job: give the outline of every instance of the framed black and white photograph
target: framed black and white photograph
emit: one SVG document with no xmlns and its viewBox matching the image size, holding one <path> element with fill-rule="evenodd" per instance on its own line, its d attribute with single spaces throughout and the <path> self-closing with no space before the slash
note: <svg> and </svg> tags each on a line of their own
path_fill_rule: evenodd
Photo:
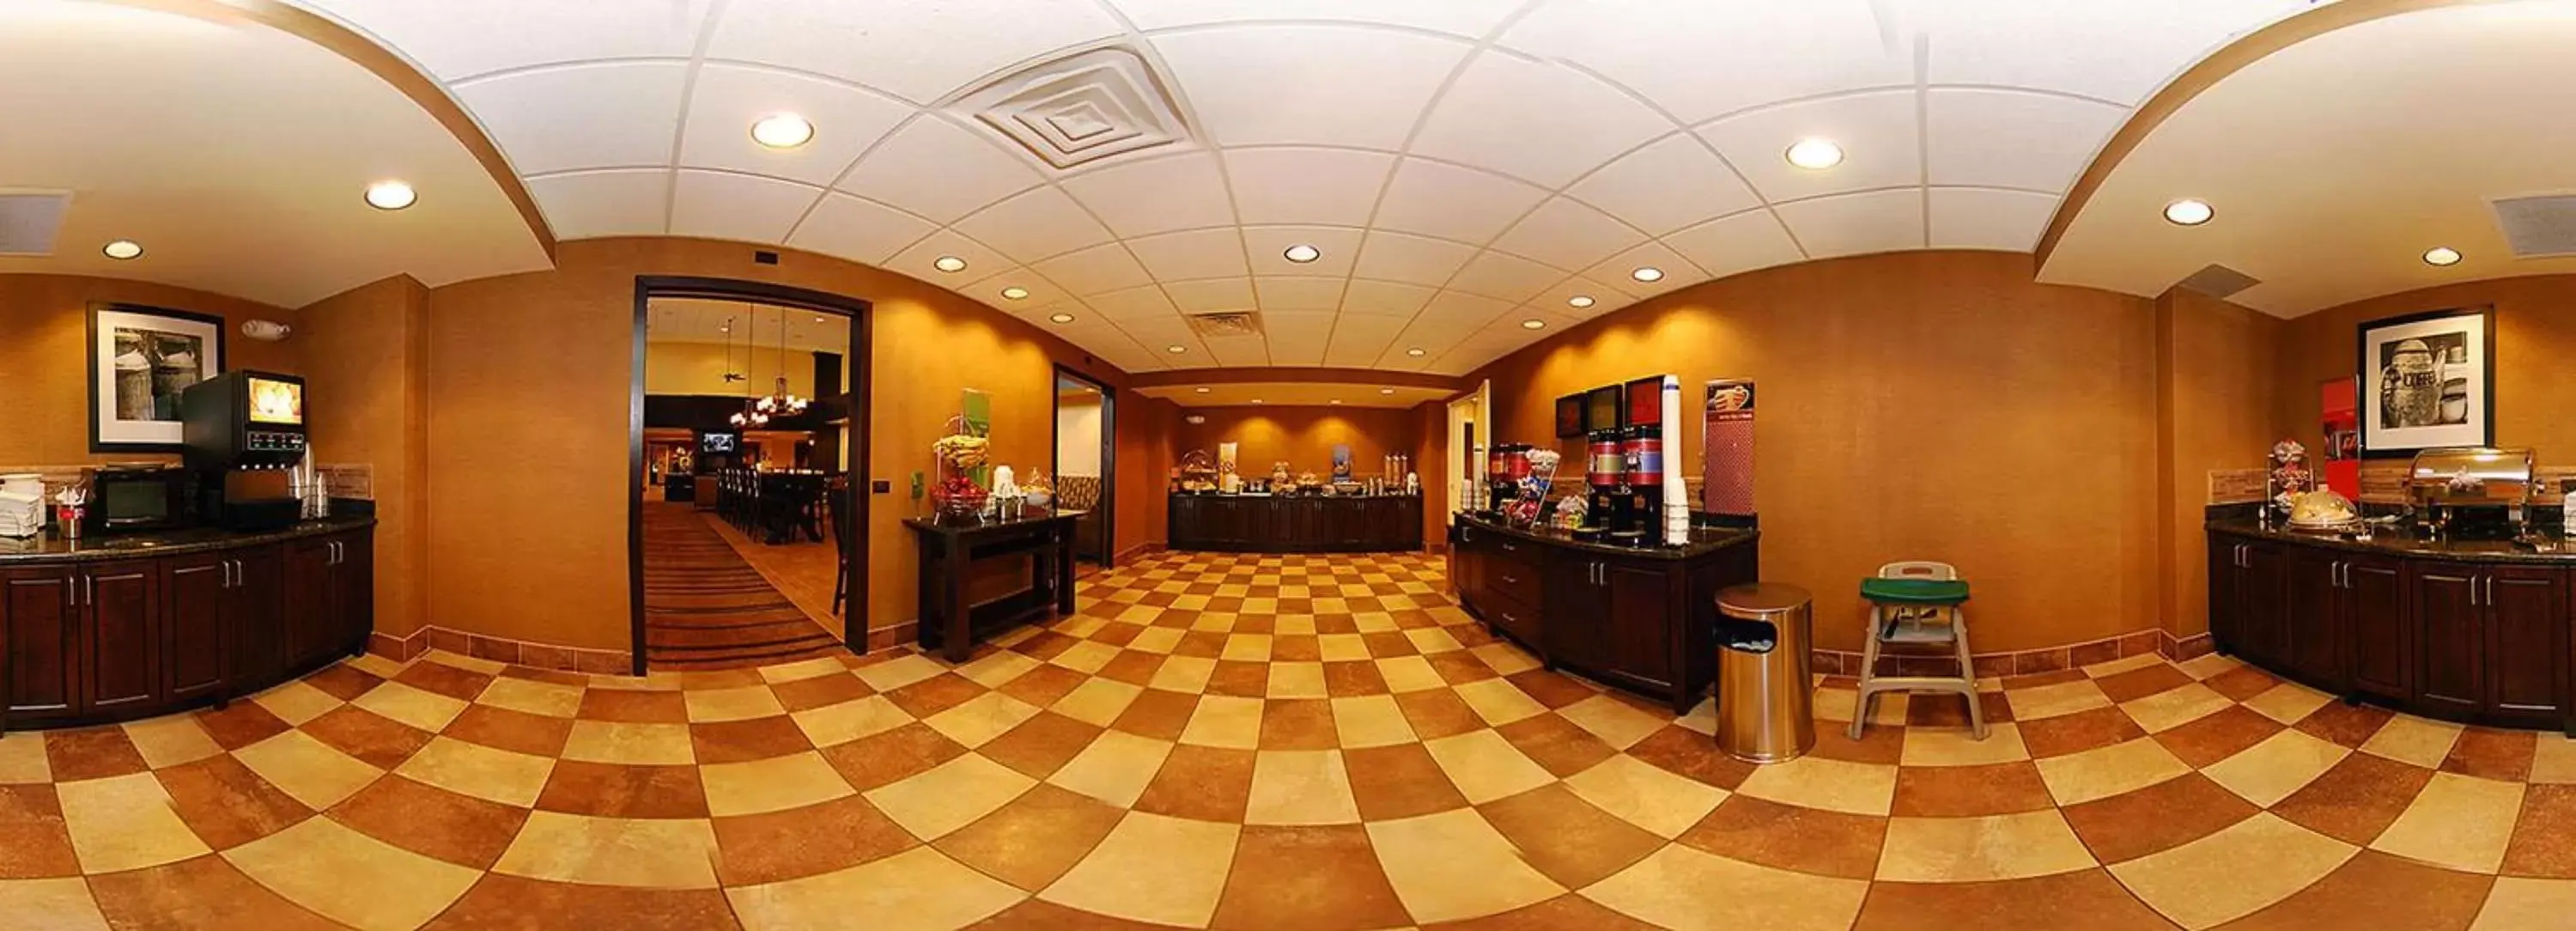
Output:
<svg viewBox="0 0 2576 931">
<path fill-rule="evenodd" d="M 188 386 L 222 373 L 225 362 L 224 321 L 221 317 L 138 305 L 94 304 L 89 313 L 89 398 L 91 415 L 90 448 L 93 452 L 175 452 L 181 449 L 179 393 Z"/>
<path fill-rule="evenodd" d="M 2368 322 L 2359 327 L 2361 450 L 2365 458 L 2403 457 L 2429 448 L 2491 446 L 2493 442 L 2493 386 L 2494 346 L 2492 307 L 2444 310 Z"/>
</svg>

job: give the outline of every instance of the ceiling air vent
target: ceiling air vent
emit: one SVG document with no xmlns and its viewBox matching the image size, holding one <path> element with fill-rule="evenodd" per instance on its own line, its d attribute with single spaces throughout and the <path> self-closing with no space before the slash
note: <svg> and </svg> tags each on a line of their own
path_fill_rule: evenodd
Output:
<svg viewBox="0 0 2576 931">
<path fill-rule="evenodd" d="M 1108 46 L 1042 62 L 993 81 L 959 97 L 949 106 L 978 126 L 1058 173 L 1122 156 L 1166 153 L 1193 147 L 1192 137 L 1163 81 L 1142 55 L 1126 47 Z"/>
<path fill-rule="evenodd" d="M 51 255 L 55 250 L 57 237 L 71 198 L 69 191 L 0 191 L 0 255 Z"/>
<path fill-rule="evenodd" d="M 1204 338 L 1215 338 L 1242 336 L 1259 336 L 1263 330 L 1258 311 L 1226 311 L 1221 312 L 1187 315 L 1187 319 L 1192 330 Z"/>
<path fill-rule="evenodd" d="M 2506 236 L 2513 254 L 2521 258 L 2576 254 L 2576 195 L 2549 195 L 2496 200 L 2492 202 L 2499 226 Z"/>
<path fill-rule="evenodd" d="M 2217 298 L 2225 298 L 2259 284 L 2259 280 L 2239 271 L 2217 264 L 2211 264 L 2176 283 L 2176 287 L 2185 288 Z"/>
</svg>

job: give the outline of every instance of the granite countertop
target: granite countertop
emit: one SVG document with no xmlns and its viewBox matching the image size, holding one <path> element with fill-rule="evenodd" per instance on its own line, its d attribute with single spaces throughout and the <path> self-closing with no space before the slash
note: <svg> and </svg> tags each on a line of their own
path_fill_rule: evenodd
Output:
<svg viewBox="0 0 2576 931">
<path fill-rule="evenodd" d="M 1701 526 L 1692 528 L 1690 542 L 1680 546 L 1635 547 L 1574 540 L 1570 532 L 1556 529 L 1522 529 L 1469 513 L 1461 513 L 1455 516 L 1460 526 L 1573 550 L 1628 557 L 1683 560 L 1704 556 L 1726 548 L 1757 541 L 1761 533 L 1757 529 Z"/>
<path fill-rule="evenodd" d="M 2423 539 L 2404 529 L 2379 527 L 2366 539 L 2354 535 L 2294 531 L 2278 525 L 2267 527 L 2254 518 L 2228 518 L 2207 521 L 2207 530 L 2241 537 L 2277 540 L 2344 551 L 2393 556 L 2443 559 L 2476 562 L 2576 565 L 2576 542 L 2552 531 L 2536 531 L 2529 542 L 2494 540 Z"/>
<path fill-rule="evenodd" d="M 1019 516 L 1001 519 L 988 519 L 983 517 L 953 518 L 939 514 L 934 510 L 931 514 L 909 516 L 902 519 L 905 525 L 921 532 L 945 534 L 962 534 L 1021 526 L 1039 525 L 1054 520 L 1079 518 L 1089 511 L 1030 506 L 1024 508 Z"/>
<path fill-rule="evenodd" d="M 1330 495 L 1306 494 L 1190 492 L 1174 491 L 1169 493 L 1171 497 L 1199 499 L 1234 500 L 1246 499 L 1257 500 L 1314 500 L 1318 501 L 1355 500 L 1411 499 L 1422 497 L 1417 494 L 1394 493 L 1378 494 L 1340 494 Z"/>
<path fill-rule="evenodd" d="M 179 555 L 262 544 L 374 526 L 374 516 L 337 516 L 301 522 L 279 530 L 258 532 L 237 532 L 213 528 L 191 528 L 169 531 L 87 535 L 77 541 L 58 538 L 49 533 L 26 539 L 0 539 L 0 568 L 33 564 L 94 561 Z"/>
</svg>

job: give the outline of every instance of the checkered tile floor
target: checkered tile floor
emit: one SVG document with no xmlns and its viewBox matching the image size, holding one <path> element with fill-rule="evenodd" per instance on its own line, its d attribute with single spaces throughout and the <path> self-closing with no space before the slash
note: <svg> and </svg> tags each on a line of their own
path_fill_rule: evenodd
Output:
<svg viewBox="0 0 2576 931">
<path fill-rule="evenodd" d="M 15 928 L 1078 928 L 1156 925 L 1315 929 L 1427 926 L 1470 928 L 2569 928 L 2576 906 L 2576 745 L 2552 735 L 2481 731 L 2350 707 L 2215 656 L 2175 666 L 2150 657 L 1989 685 L 1990 739 L 1966 740 L 1961 699 L 1883 700 L 1863 741 L 1840 736 L 1855 704 L 1849 681 L 1826 680 L 1816 695 L 1821 745 L 1810 758 L 1757 770 L 1714 752 L 1708 705 L 1677 721 L 1651 704 L 1542 670 L 1453 607 L 1438 562 L 1420 557 L 1249 558 L 1170 556 L 1086 579 L 1080 616 L 1008 639 L 957 669 L 913 653 L 634 680 L 532 671 L 439 653 L 405 666 L 362 658 L 217 712 L 0 740 L 0 926 Z"/>
</svg>

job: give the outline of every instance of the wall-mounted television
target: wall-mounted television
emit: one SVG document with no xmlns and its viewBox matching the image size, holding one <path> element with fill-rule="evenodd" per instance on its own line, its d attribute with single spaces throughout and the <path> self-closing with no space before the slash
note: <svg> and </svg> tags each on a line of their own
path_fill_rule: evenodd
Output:
<svg viewBox="0 0 2576 931">
<path fill-rule="evenodd" d="M 740 434 L 732 432 L 707 432 L 700 435 L 700 451 L 705 454 L 725 455 L 737 452 L 740 447 Z"/>
</svg>

